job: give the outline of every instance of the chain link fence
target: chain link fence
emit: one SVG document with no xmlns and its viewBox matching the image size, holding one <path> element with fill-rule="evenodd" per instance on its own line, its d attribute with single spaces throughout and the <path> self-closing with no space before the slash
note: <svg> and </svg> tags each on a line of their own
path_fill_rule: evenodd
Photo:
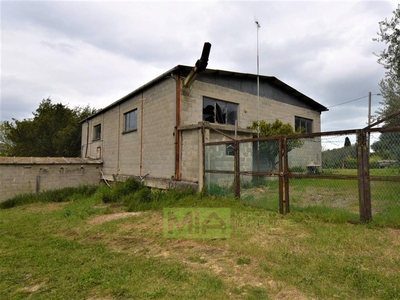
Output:
<svg viewBox="0 0 400 300">
<path fill-rule="evenodd" d="M 292 211 L 332 212 L 337 211 L 346 213 L 351 219 L 368 221 L 372 218 L 380 222 L 400 227 L 400 127 L 386 129 L 382 128 L 362 130 L 354 130 L 275 137 L 207 143 L 204 148 L 205 168 L 205 188 L 208 193 L 238 197 L 244 204 L 286 213 Z"/>
</svg>

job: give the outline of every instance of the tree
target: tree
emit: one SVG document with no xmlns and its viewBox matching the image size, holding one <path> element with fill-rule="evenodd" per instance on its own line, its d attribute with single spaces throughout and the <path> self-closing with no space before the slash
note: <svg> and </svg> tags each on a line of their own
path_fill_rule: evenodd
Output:
<svg viewBox="0 0 400 300">
<path fill-rule="evenodd" d="M 292 125 L 288 123 L 284 124 L 284 123 L 277 119 L 272 123 L 268 123 L 264 120 L 258 121 L 253 121 L 252 125 L 247 128 L 252 129 L 259 129 L 259 137 L 280 136 L 288 135 L 293 134 L 300 134 L 302 130 L 296 131 L 293 129 Z M 266 156 L 267 162 L 266 167 L 269 172 L 272 172 L 275 168 L 277 163 L 276 159 L 279 153 L 279 146 L 278 141 L 274 140 L 270 141 L 263 141 L 255 146 L 260 148 L 259 155 L 260 159 L 259 164 L 263 164 L 262 158 Z M 304 140 L 300 139 L 290 139 L 288 142 L 288 152 L 296 148 L 302 147 Z M 252 137 L 256 138 L 257 134 Z"/>
<path fill-rule="evenodd" d="M 351 142 L 349 138 L 347 136 L 345 139 L 344 147 L 350 147 L 351 146 Z"/>
<path fill-rule="evenodd" d="M 378 56 L 378 63 L 382 65 L 386 69 L 385 78 L 380 81 L 380 89 L 383 100 L 381 103 L 382 107 L 375 113 L 377 114 L 376 118 L 382 119 L 395 112 L 400 110 L 400 4 L 397 9 L 393 13 L 393 18 L 389 21 L 386 19 L 380 22 L 379 23 L 379 27 L 378 38 L 374 38 L 373 41 L 382 42 L 386 44 L 387 48 L 382 51 Z M 400 116 L 387 121 L 385 124 L 391 126 L 400 125 Z"/>
<path fill-rule="evenodd" d="M 6 131 L 5 122 L 0 122 L 0 156 L 7 156 L 7 155 L 9 151 L 9 142 L 6 137 Z"/>
<path fill-rule="evenodd" d="M 393 11 L 393 15 L 390 21 L 386 19 L 380 22 L 378 36 L 374 40 L 378 42 L 383 42 L 388 46 L 378 56 L 378 63 L 382 65 L 386 70 L 384 79 L 382 79 L 379 85 L 383 100 L 380 104 L 383 106 L 377 110 L 375 118 L 379 119 L 383 119 L 400 110 L 400 4 L 397 9 Z M 384 158 L 391 158 L 400 161 L 400 132 L 385 132 L 380 135 L 379 141 L 376 142 L 370 147 L 376 152 L 380 154 Z M 386 120 L 384 126 L 400 126 L 400 116 Z"/>
<path fill-rule="evenodd" d="M 36 111 L 33 114 L 33 118 L 20 121 L 15 119 L 11 122 L 7 121 L 3 123 L 0 129 L 3 142 L 6 144 L 7 154 L 11 156 L 37 156 L 41 157 L 52 156 L 56 156 L 75 157 L 80 155 L 81 137 L 81 126 L 79 122 L 94 113 L 95 109 L 88 107 L 77 107 L 71 109 L 61 103 L 53 104 L 50 98 L 43 99 Z"/>
</svg>

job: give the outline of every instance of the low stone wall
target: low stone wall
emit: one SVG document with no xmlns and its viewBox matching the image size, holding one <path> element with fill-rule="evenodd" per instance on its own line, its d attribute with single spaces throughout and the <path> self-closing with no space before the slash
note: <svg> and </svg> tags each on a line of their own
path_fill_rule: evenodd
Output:
<svg viewBox="0 0 400 300">
<path fill-rule="evenodd" d="M 0 202 L 8 199 L 20 194 L 33 193 L 38 193 L 48 190 L 60 189 L 66 187 L 75 187 L 83 185 L 95 185 L 99 184 L 101 177 L 101 173 L 102 161 L 98 160 L 93 160 L 78 158 L 68 158 L 56 157 L 52 158 L 8 157 L 0 157 Z"/>
</svg>

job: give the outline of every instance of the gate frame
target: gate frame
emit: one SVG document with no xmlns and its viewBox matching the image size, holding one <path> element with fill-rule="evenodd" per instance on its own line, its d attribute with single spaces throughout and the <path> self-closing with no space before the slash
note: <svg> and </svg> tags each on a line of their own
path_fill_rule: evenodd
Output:
<svg viewBox="0 0 400 300">
<path fill-rule="evenodd" d="M 358 180 L 359 207 L 360 219 L 363 222 L 370 222 L 372 218 L 371 191 L 370 184 L 371 180 L 400 181 L 400 176 L 375 176 L 371 178 L 369 170 L 369 138 L 371 132 L 385 132 L 389 131 L 400 132 L 400 126 L 371 128 L 394 117 L 400 115 L 400 110 L 384 119 L 378 121 L 362 129 L 358 129 L 300 134 L 295 134 L 283 136 L 276 136 L 260 138 L 236 139 L 211 126 L 211 124 L 202 127 L 202 134 L 204 137 L 204 129 L 207 128 L 213 130 L 230 139 L 229 141 L 218 141 L 203 143 L 203 182 L 205 182 L 205 173 L 234 174 L 234 190 L 235 198 L 240 198 L 240 175 L 278 176 L 279 182 L 279 213 L 285 214 L 290 212 L 290 198 L 289 189 L 290 185 L 289 178 L 308 178 L 331 179 L 347 179 Z M 288 140 L 293 139 L 310 138 L 337 135 L 348 135 L 355 134 L 357 138 L 357 175 L 302 174 L 294 174 L 290 172 L 288 165 Z M 240 171 L 240 144 L 243 143 L 267 141 L 277 140 L 279 148 L 278 155 L 278 173 L 273 172 L 247 171 Z M 234 143 L 234 171 L 206 170 L 205 165 L 206 146 L 227 144 Z"/>
</svg>

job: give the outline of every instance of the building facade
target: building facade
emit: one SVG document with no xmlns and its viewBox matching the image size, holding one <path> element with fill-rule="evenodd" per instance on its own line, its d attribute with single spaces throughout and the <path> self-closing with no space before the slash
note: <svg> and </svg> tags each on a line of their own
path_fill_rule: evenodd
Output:
<svg viewBox="0 0 400 300">
<path fill-rule="evenodd" d="M 254 131 L 246 128 L 258 119 L 272 122 L 278 119 L 295 127 L 301 126 L 309 132 L 319 132 L 321 127 L 320 113 L 328 109 L 274 77 L 259 76 L 260 84 L 257 90 L 257 75 L 208 69 L 198 75 L 195 81 L 188 87 L 184 86 L 183 82 L 193 68 L 186 66 L 178 65 L 141 87 L 82 121 L 82 158 L 102 159 L 103 163 L 102 170 L 107 180 L 122 180 L 128 177 L 134 177 L 145 180 L 146 185 L 167 188 L 178 185 L 187 185 L 202 189 L 204 167 L 203 144 L 210 141 L 229 140 L 228 136 L 239 139 L 253 137 Z M 218 134 L 209 130 L 210 126 L 223 134 Z M 230 156 L 228 147 L 225 156 Z M 220 158 L 228 162 L 231 158 Z"/>
</svg>

